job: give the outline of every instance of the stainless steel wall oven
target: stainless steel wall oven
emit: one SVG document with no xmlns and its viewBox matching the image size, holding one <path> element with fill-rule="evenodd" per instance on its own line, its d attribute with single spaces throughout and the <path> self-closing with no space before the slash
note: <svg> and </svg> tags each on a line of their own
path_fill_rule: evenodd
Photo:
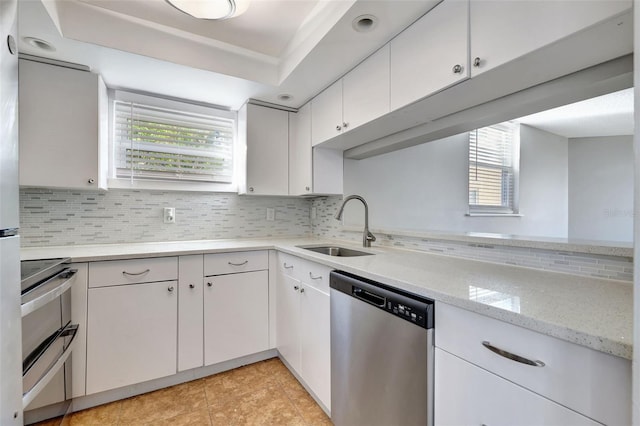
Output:
<svg viewBox="0 0 640 426">
<path fill-rule="evenodd" d="M 64 415 L 70 410 L 71 394 L 71 355 L 78 326 L 71 323 L 71 289 L 76 272 L 68 267 L 68 259 L 48 259 L 21 262 L 21 288 L 23 376 L 23 407 L 25 411 L 25 425 L 48 418 Z"/>
</svg>

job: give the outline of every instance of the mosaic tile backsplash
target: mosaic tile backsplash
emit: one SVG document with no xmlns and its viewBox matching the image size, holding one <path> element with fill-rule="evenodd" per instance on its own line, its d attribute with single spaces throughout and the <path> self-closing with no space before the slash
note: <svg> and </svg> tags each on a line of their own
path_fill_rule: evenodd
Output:
<svg viewBox="0 0 640 426">
<path fill-rule="evenodd" d="M 183 241 L 207 239 L 250 238 L 296 236 L 310 236 L 309 210 L 311 202 L 306 199 L 279 197 L 245 197 L 234 194 L 114 189 L 107 191 L 83 191 L 31 188 L 24 188 L 20 190 L 21 238 L 23 247 L 89 244 L 167 241 Z M 176 211 L 176 224 L 163 224 L 163 207 L 174 207 Z M 266 211 L 267 207 L 275 209 L 275 221 L 266 221 Z"/>
<path fill-rule="evenodd" d="M 22 188 L 20 194 L 22 247 L 167 241 L 182 241 L 210 239 L 312 236 L 361 243 L 361 232 L 344 231 L 334 216 L 341 202 L 340 196 L 311 199 L 287 197 L 249 197 L 232 194 L 114 189 L 105 192 Z M 375 245 L 425 251 L 445 255 L 594 277 L 632 281 L 633 258 L 617 257 L 558 251 L 450 241 L 377 233 Z M 162 218 L 163 207 L 176 207 L 176 224 L 164 224 Z M 276 212 L 275 221 L 266 221 L 266 208 L 274 208 Z M 317 210 L 315 219 L 309 219 L 312 206 Z"/>
<path fill-rule="evenodd" d="M 483 244 L 384 234 L 376 234 L 376 239 L 375 245 L 425 251 L 443 255 L 459 257 L 495 263 L 506 264 L 586 276 L 633 282 L 633 258 L 599 255 L 529 248 L 513 247 L 490 244 Z M 341 197 L 314 198 L 312 207 L 316 208 L 316 218 L 311 222 L 312 231 L 315 236 L 361 243 L 362 239 L 362 232 L 344 231 L 334 216 L 342 201 Z"/>
</svg>

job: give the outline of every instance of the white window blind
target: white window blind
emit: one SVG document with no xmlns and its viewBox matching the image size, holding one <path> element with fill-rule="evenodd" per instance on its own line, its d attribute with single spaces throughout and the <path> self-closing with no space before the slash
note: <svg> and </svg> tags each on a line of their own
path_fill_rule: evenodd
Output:
<svg viewBox="0 0 640 426">
<path fill-rule="evenodd" d="M 114 104 L 114 157 L 116 177 L 123 177 L 147 179 L 177 180 L 231 183 L 233 179 L 233 154 L 234 120 L 227 118 L 163 108 L 131 102 L 116 100 Z"/>
<path fill-rule="evenodd" d="M 519 151 L 519 129 L 516 123 L 507 122 L 482 128 L 469 132 L 469 213 L 485 213 L 508 214 L 517 213 L 517 192 Z"/>
</svg>

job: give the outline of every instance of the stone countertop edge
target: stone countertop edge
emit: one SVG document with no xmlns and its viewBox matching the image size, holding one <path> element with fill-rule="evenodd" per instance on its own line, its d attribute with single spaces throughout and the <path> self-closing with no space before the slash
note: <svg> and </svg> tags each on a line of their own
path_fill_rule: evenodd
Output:
<svg viewBox="0 0 640 426">
<path fill-rule="evenodd" d="M 511 247 L 558 251 L 587 254 L 633 258 L 633 244 L 625 242 L 586 240 L 577 240 L 548 237 L 529 237 L 509 234 L 452 232 L 397 230 L 378 228 L 372 228 L 371 232 L 375 235 L 383 235 L 409 237 L 420 240 L 439 241 L 448 241 L 484 245 L 493 245 Z M 362 227 L 343 225 L 340 229 L 344 232 L 355 233 L 362 233 Z"/>
<path fill-rule="evenodd" d="M 405 249 L 382 247 L 362 248 L 348 242 L 311 238 L 273 238 L 267 239 L 206 240 L 196 241 L 117 244 L 21 248 L 21 260 L 62 257 L 70 257 L 73 262 L 85 262 L 111 260 L 273 249 L 380 282 L 394 287 L 563 340 L 626 359 L 632 359 L 633 286 L 629 283 L 595 278 L 591 278 L 508 265 L 502 265 Z M 469 295 L 470 284 L 477 284 L 478 288 L 517 299 L 525 312 L 518 313 L 472 300 Z M 309 251 L 298 246 L 338 245 L 375 253 L 375 256 L 337 258 Z M 602 303 L 603 296 L 611 299 L 609 305 Z"/>
</svg>

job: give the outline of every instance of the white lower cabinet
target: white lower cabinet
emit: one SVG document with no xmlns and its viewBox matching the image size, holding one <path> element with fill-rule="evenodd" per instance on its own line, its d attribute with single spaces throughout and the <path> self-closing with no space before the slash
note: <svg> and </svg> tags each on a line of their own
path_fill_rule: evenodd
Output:
<svg viewBox="0 0 640 426">
<path fill-rule="evenodd" d="M 134 384 L 171 375 L 176 373 L 177 333 L 177 281 L 169 281 L 90 288 L 88 292 L 88 323 L 86 393 L 90 394 Z"/>
<path fill-rule="evenodd" d="M 288 275 L 279 274 L 278 279 L 276 292 L 277 308 L 276 322 L 277 334 L 277 348 L 280 354 L 295 371 L 301 371 L 300 352 L 300 299 L 299 290 L 301 285 L 299 281 Z"/>
<path fill-rule="evenodd" d="M 178 371 L 182 371 L 203 366 L 204 362 L 203 355 L 203 335 L 204 331 L 203 314 L 203 255 L 179 256 L 178 311 Z"/>
<path fill-rule="evenodd" d="M 280 354 L 327 409 L 330 410 L 330 378 L 331 374 L 330 353 L 330 311 L 329 278 L 330 268 L 292 256 L 279 253 L 277 277 L 277 347 Z"/>
<path fill-rule="evenodd" d="M 205 277 L 204 302 L 204 356 L 205 366 L 260 352 L 269 349 L 268 274 L 267 270 L 242 273 Z"/>
<path fill-rule="evenodd" d="M 311 389 L 313 389 L 319 399 L 324 403 L 326 407 L 330 408 L 330 373 L 330 295 L 302 282 L 300 298 L 300 334 L 301 364 L 300 371 L 301 375 Z"/>
<path fill-rule="evenodd" d="M 435 424 L 441 426 L 477 425 L 504 426 L 512 425 L 527 426 L 565 426 L 598 425 L 599 423 L 564 407 L 440 349 L 436 348 L 435 362 L 436 368 L 435 387 Z"/>
<path fill-rule="evenodd" d="M 436 424 L 537 425 L 584 425 L 588 424 L 631 425 L 631 365 L 630 361 L 443 303 L 437 303 L 435 310 L 435 343 L 438 354 L 435 360 L 435 412 Z"/>
</svg>

